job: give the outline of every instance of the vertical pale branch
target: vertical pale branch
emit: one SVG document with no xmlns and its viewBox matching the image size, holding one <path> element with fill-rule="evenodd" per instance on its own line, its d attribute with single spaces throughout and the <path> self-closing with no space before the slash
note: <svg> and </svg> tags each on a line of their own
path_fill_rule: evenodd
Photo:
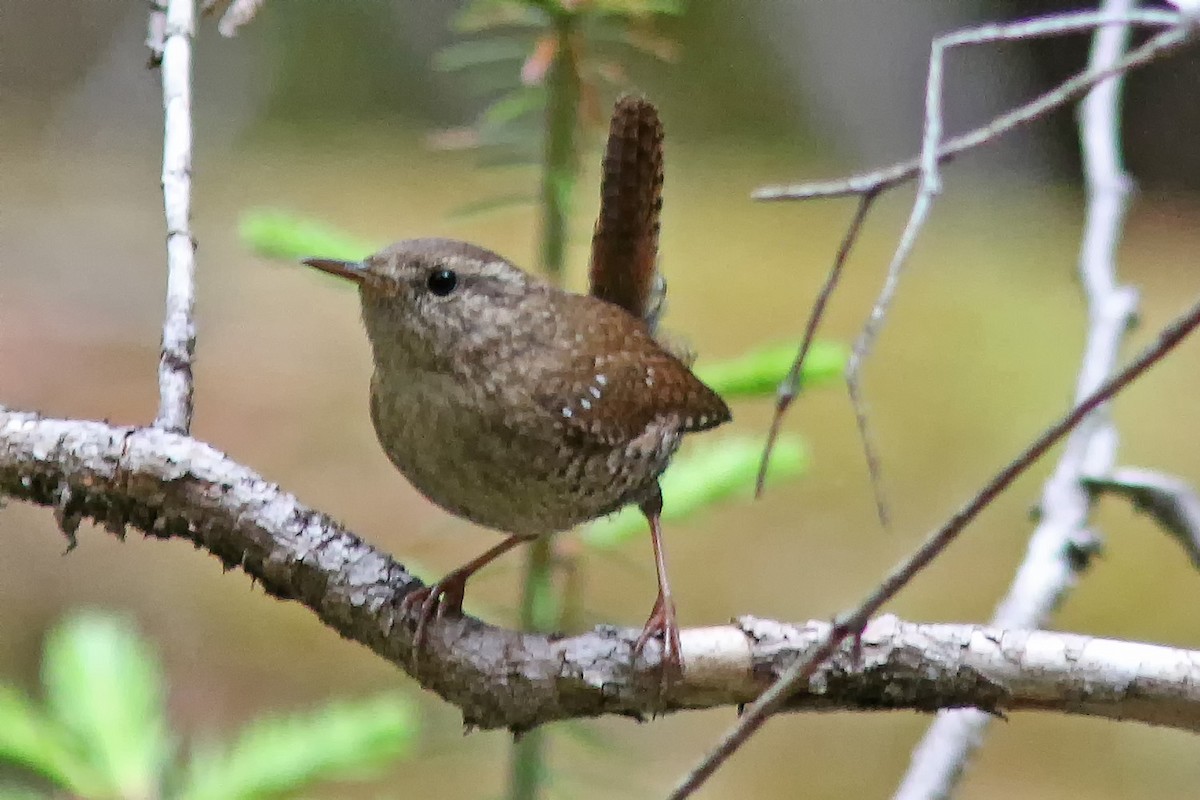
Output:
<svg viewBox="0 0 1200 800">
<path fill-rule="evenodd" d="M 1081 104 L 1080 134 L 1088 202 L 1079 263 L 1080 278 L 1088 308 L 1088 334 L 1076 388 L 1076 401 L 1088 395 L 1104 382 L 1116 366 L 1120 344 L 1136 307 L 1136 292 L 1116 282 L 1115 252 L 1120 239 L 1130 182 L 1122 167 L 1120 151 L 1120 95 L 1122 78 L 1118 75 L 1096 85 Z M 1008 629 L 1041 627 L 1075 583 L 1097 545 L 1087 523 L 1091 506 L 1086 480 L 1107 476 L 1115 464 L 1117 433 L 1106 403 L 1090 413 L 1072 434 L 1057 467 L 1043 488 L 1040 522 L 1031 537 L 1025 558 L 1008 592 L 996 610 L 991 624 Z M 976 710 L 942 711 L 914 753 L 910 768 L 895 795 L 898 800 L 947 797 L 973 752 L 981 744 L 990 716 Z M 1088 71 L 1105 70 L 1119 61 L 1126 48 L 1130 31 L 1125 25 L 1100 27 L 1095 33 Z M 1103 11 L 1123 15 L 1132 11 L 1133 0 L 1105 0 Z"/>
<path fill-rule="evenodd" d="M 151 22 L 151 47 L 155 47 L 155 27 L 162 31 L 160 66 L 163 86 L 164 136 L 162 181 L 167 235 L 167 273 L 166 305 L 158 375 L 160 399 L 155 425 L 168 431 L 187 433 L 191 425 L 193 386 L 192 365 L 195 341 L 193 318 L 194 294 L 194 258 L 195 244 L 190 231 L 190 207 L 192 144 L 191 99 L 191 44 L 195 29 L 195 0 L 158 0 Z"/>
<path fill-rule="evenodd" d="M 564 271 L 572 195 L 578 175 L 578 152 L 577 133 L 580 84 L 573 42 L 574 17 L 563 9 L 550 12 L 555 53 L 545 78 L 545 143 L 540 200 L 542 220 L 539 254 L 541 270 L 555 283 L 561 282 Z M 554 591 L 555 547 L 553 537 L 540 537 L 529 546 L 520 602 L 520 624 L 522 630 L 548 632 L 558 626 L 560 609 Z M 520 736 L 513 744 L 509 792 L 510 800 L 533 800 L 540 796 L 547 772 L 545 760 L 546 732 L 540 726 Z"/>
</svg>

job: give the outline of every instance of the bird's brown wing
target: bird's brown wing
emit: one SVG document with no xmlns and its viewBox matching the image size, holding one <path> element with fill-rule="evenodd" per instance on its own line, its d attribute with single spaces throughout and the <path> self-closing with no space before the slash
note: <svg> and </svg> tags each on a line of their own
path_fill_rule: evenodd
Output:
<svg viewBox="0 0 1200 800">
<path fill-rule="evenodd" d="M 680 432 L 702 431 L 730 420 L 730 409 L 720 397 L 697 378 L 680 360 L 666 351 L 653 339 L 645 325 L 621 310 L 590 298 L 580 298 L 579 312 L 572 318 L 590 320 L 584 328 L 558 337 L 563 357 L 548 360 L 535 379 L 534 400 L 555 422 L 570 432 L 611 445 L 635 439 L 655 420 L 675 425 Z"/>
</svg>

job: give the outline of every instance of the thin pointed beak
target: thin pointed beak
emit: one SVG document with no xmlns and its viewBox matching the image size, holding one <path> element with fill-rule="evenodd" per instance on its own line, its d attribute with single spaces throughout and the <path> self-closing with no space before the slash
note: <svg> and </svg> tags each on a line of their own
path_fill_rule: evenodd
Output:
<svg viewBox="0 0 1200 800">
<path fill-rule="evenodd" d="M 316 258 L 303 259 L 304 264 L 332 275 L 347 279 L 357 284 L 362 284 L 367 274 L 367 269 L 364 262 Z"/>
</svg>

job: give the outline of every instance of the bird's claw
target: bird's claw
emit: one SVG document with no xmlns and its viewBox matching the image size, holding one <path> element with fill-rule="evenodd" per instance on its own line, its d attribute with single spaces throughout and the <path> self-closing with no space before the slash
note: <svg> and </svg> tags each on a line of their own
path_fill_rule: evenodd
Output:
<svg viewBox="0 0 1200 800">
<path fill-rule="evenodd" d="M 682 676 L 684 666 L 679 631 L 673 602 L 660 593 L 641 633 L 635 643 L 633 650 L 635 657 L 642 654 L 645 644 L 652 638 L 661 638 L 663 648 L 660 665 L 661 688 L 665 691 L 673 681 Z"/>
<path fill-rule="evenodd" d="M 412 668 L 415 674 L 419 666 L 421 653 L 426 644 L 429 623 L 434 619 L 446 616 L 461 615 L 466 581 L 466 576 L 459 576 L 452 573 L 436 583 L 410 592 L 401 600 L 399 608 L 401 615 L 407 618 L 413 615 L 415 609 L 416 623 L 412 640 L 411 661 Z"/>
</svg>

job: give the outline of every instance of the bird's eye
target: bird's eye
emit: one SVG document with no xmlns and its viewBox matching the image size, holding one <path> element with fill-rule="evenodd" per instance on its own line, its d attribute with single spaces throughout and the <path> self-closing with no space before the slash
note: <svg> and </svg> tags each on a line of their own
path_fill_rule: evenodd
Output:
<svg viewBox="0 0 1200 800">
<path fill-rule="evenodd" d="M 441 269 L 431 272 L 427 280 L 427 287 L 434 294 L 438 296 L 445 296 L 451 293 L 455 288 L 457 284 L 457 276 L 454 271 L 447 269 Z"/>
</svg>

